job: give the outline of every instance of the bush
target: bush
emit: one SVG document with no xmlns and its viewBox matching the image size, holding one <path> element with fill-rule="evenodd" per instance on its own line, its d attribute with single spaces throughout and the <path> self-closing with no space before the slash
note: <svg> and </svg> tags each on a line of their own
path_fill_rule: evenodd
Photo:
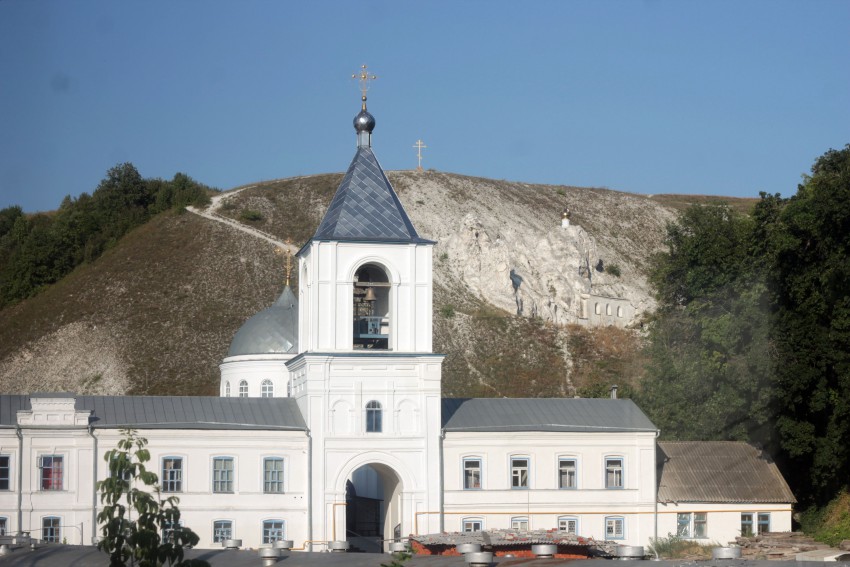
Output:
<svg viewBox="0 0 850 567">
<path fill-rule="evenodd" d="M 650 552 L 662 559 L 707 559 L 711 558 L 711 549 L 719 544 L 715 542 L 708 542 L 702 543 L 669 534 L 667 537 L 655 538 L 650 538 Z"/>
<path fill-rule="evenodd" d="M 841 541 L 850 539 L 850 493 L 842 491 L 828 504 L 823 508 L 813 507 L 802 514 L 801 521 L 801 526 L 804 532 L 811 536 L 816 540 L 836 547 Z"/>
<path fill-rule="evenodd" d="M 621 271 L 619 266 L 615 264 L 609 264 L 605 269 L 606 272 L 616 277 L 620 277 L 621 275 Z"/>
<path fill-rule="evenodd" d="M 259 211 L 248 209 L 243 209 L 240 215 L 240 219 L 244 221 L 254 222 L 263 220 L 263 215 Z"/>
<path fill-rule="evenodd" d="M 452 318 L 455 314 L 455 310 L 453 305 L 448 304 L 440 307 L 440 314 L 445 318 Z"/>
</svg>

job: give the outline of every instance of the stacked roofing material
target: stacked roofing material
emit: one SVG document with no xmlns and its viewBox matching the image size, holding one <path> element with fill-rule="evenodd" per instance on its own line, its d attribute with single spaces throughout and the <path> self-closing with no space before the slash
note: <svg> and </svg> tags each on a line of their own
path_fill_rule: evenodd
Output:
<svg viewBox="0 0 850 567">
<path fill-rule="evenodd" d="M 559 549 L 558 556 L 568 555 L 575 557 L 610 556 L 617 546 L 616 542 L 601 541 L 580 537 L 564 531 L 550 530 L 519 530 L 497 529 L 492 530 L 469 532 L 454 532 L 411 536 L 414 548 L 423 553 L 433 555 L 453 554 L 455 546 L 467 543 L 474 543 L 500 554 L 522 551 L 531 552 L 531 546 L 538 544 L 556 544 Z"/>
</svg>

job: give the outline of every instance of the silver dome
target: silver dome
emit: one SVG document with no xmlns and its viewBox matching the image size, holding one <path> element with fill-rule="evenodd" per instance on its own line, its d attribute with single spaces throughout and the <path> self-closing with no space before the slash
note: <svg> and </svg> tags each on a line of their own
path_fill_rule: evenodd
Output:
<svg viewBox="0 0 850 567">
<path fill-rule="evenodd" d="M 239 330 L 234 337 L 227 355 L 228 357 L 241 355 L 262 354 L 282 354 L 297 353 L 298 345 L 298 302 L 288 285 L 273 305 L 250 318 Z"/>
<path fill-rule="evenodd" d="M 376 124 L 374 117 L 364 108 L 354 119 L 354 127 L 357 132 L 361 132 L 365 131 L 371 133 L 373 130 Z"/>
</svg>

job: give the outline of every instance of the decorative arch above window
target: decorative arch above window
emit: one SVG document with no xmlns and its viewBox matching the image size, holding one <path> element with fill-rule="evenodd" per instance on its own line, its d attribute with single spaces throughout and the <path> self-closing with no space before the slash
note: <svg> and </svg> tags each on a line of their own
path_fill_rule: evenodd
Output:
<svg viewBox="0 0 850 567">
<path fill-rule="evenodd" d="M 366 263 L 355 272 L 353 284 L 353 349 L 374 349 L 385 350 L 389 348 L 390 321 L 390 283 L 386 271 L 380 266 L 374 263 Z"/>
<path fill-rule="evenodd" d="M 365 427 L 366 432 L 371 433 L 378 433 L 382 432 L 382 407 L 379 401 L 373 400 L 366 403 L 366 412 L 365 416 L 366 420 Z"/>
<path fill-rule="evenodd" d="M 274 386 L 271 380 L 266 379 L 261 382 L 261 396 L 264 398 L 270 398 L 274 396 Z"/>
</svg>

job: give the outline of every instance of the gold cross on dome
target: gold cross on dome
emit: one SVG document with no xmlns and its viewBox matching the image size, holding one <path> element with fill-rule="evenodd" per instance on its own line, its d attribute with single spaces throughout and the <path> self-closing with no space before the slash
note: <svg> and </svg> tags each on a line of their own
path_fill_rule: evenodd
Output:
<svg viewBox="0 0 850 567">
<path fill-rule="evenodd" d="M 290 282 L 292 267 L 292 253 L 290 248 L 291 246 L 291 240 L 287 238 L 286 242 L 287 248 L 276 247 L 274 252 L 278 255 L 285 255 L 285 278 L 286 286 L 290 286 Z"/>
<path fill-rule="evenodd" d="M 352 74 L 352 78 L 359 80 L 362 97 L 362 110 L 366 109 L 367 92 L 369 89 L 369 85 L 370 81 L 377 80 L 377 76 L 368 72 L 367 65 L 362 65 L 359 73 Z"/>
<path fill-rule="evenodd" d="M 422 159 L 422 149 L 428 148 L 427 147 L 420 138 L 412 147 L 417 149 L 417 154 L 418 162 L 417 171 L 422 171 L 423 169 L 421 165 Z"/>
</svg>

